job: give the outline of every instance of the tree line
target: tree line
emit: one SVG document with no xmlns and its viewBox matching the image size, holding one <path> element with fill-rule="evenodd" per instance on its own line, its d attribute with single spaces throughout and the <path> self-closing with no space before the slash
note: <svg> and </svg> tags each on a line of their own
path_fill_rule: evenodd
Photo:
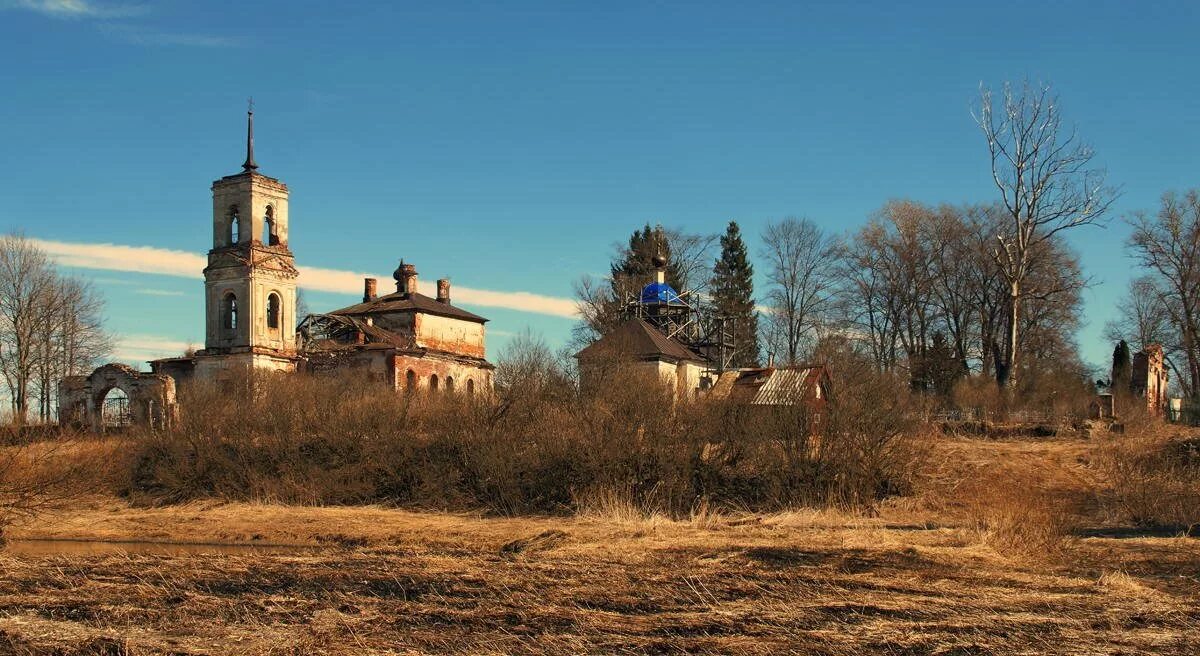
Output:
<svg viewBox="0 0 1200 656">
<path fill-rule="evenodd" d="M 65 376 L 88 374 L 97 362 L 109 354 L 113 340 L 103 327 L 104 301 L 88 281 L 60 273 L 45 253 L 27 238 L 18 234 L 0 235 L 0 380 L 8 394 L 13 423 L 20 425 L 32 419 L 47 422 L 56 416 L 58 381 Z"/>
<path fill-rule="evenodd" d="M 997 198 L 974 205 L 930 205 L 910 200 L 892 200 L 871 215 L 865 225 L 843 234 L 826 233 L 811 219 L 793 217 L 767 223 L 757 251 L 762 291 L 753 293 L 754 269 L 738 224 L 732 221 L 721 238 L 646 225 L 617 249 L 607 282 L 584 278 L 576 286 L 583 322 L 575 337 L 584 343 L 619 325 L 621 302 L 648 280 L 656 253 L 669 257 L 668 282 L 680 289 L 689 289 L 733 323 L 738 350 L 733 366 L 755 366 L 767 357 L 788 365 L 819 357 L 830 348 L 848 348 L 873 361 L 878 370 L 904 373 L 913 389 L 948 393 L 959 379 L 973 373 L 993 380 L 999 388 L 1019 393 L 1039 385 L 1048 377 L 1067 375 L 1078 381 L 1088 378 L 1073 336 L 1080 325 L 1082 293 L 1087 284 L 1076 255 L 1063 238 L 1069 229 L 1101 223 L 1117 194 L 1095 162 L 1094 150 L 1063 122 L 1058 100 L 1046 84 L 1005 84 L 998 95 L 983 87 L 972 114 L 983 136 Z M 1178 336 L 1200 357 L 1200 327 Z M 1192 379 L 1200 386 L 1199 363 Z M 1200 261 L 1194 274 L 1200 283 Z"/>
</svg>

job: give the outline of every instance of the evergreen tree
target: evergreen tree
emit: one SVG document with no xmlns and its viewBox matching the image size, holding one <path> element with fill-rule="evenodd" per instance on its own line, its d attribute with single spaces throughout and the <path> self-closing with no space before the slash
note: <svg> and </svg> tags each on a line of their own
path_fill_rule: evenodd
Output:
<svg viewBox="0 0 1200 656">
<path fill-rule="evenodd" d="M 1125 340 L 1121 340 L 1114 349 L 1111 376 L 1111 391 L 1115 394 L 1129 393 L 1132 376 L 1131 357 L 1129 346 Z"/>
<path fill-rule="evenodd" d="M 720 239 L 721 253 L 714 266 L 710 289 L 713 308 L 718 316 L 726 317 L 726 330 L 733 336 L 734 348 L 730 364 L 735 367 L 751 367 L 759 365 L 758 322 L 753 295 L 753 267 L 749 260 L 746 247 L 742 239 L 739 226 L 735 221 L 731 221 L 725 233 Z"/>
<path fill-rule="evenodd" d="M 666 281 L 682 293 L 686 282 L 682 267 L 672 259 L 669 235 L 662 227 L 646 224 L 644 228 L 634 230 L 628 241 L 628 246 L 620 245 L 610 265 L 611 276 L 608 285 L 592 285 L 590 279 L 584 279 L 575 287 L 583 320 L 574 332 L 577 345 L 582 347 L 619 326 L 623 319 L 623 311 L 628 301 L 639 295 L 644 286 L 653 281 L 655 268 L 653 262 L 655 256 L 661 255 L 667 259 Z"/>
<path fill-rule="evenodd" d="M 630 237 L 628 247 L 610 267 L 612 290 L 616 299 L 621 302 L 629 293 L 636 292 L 652 281 L 655 268 L 652 260 L 659 255 L 667 259 L 666 282 L 680 292 L 686 291 L 682 289 L 683 277 L 679 262 L 672 261 L 670 244 L 665 231 L 661 225 L 652 227 L 647 223 L 642 230 L 635 230 Z"/>
</svg>

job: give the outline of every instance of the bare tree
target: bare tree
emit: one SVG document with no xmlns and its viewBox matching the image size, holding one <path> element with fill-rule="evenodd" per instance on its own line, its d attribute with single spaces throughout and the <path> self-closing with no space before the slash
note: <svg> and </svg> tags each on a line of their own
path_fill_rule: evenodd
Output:
<svg viewBox="0 0 1200 656">
<path fill-rule="evenodd" d="M 1105 170 L 1093 167 L 1094 152 L 1091 146 L 1081 141 L 1074 130 L 1067 132 L 1064 128 L 1057 98 L 1047 85 L 1031 84 L 1027 79 L 1019 88 L 1005 82 L 1001 107 L 996 107 L 991 91 L 982 86 L 978 111 L 973 114 L 987 141 L 994 183 L 999 190 L 1008 225 L 995 235 L 997 242 L 991 253 L 1002 273 L 1008 289 L 1005 339 L 997 358 L 996 378 L 1001 387 L 1015 388 L 1019 351 L 1020 309 L 1025 297 L 1024 284 L 1029 274 L 1032 256 L 1038 244 L 1067 229 L 1098 223 L 1115 198 L 1115 190 L 1105 185 Z"/>
<path fill-rule="evenodd" d="M 46 301 L 44 321 L 37 337 L 37 370 L 35 380 L 39 419 L 44 423 L 54 419 L 58 381 L 65 376 L 85 374 L 110 352 L 112 344 L 111 337 L 103 328 L 104 301 L 91 284 L 79 278 L 58 276 Z"/>
<path fill-rule="evenodd" d="M 23 236 L 10 234 L 0 237 L 0 371 L 8 387 L 14 423 L 23 424 L 28 416 L 30 386 L 36 372 L 40 348 L 39 337 L 46 322 L 55 281 L 54 271 L 47 257 Z"/>
<path fill-rule="evenodd" d="M 111 342 L 102 327 L 103 302 L 92 287 L 84 282 L 59 275 L 43 252 L 21 235 L 10 234 L 0 237 L 0 373 L 8 390 L 14 422 L 21 424 L 28 420 L 30 407 L 36 402 L 40 420 L 46 421 L 52 417 L 57 381 L 63 376 L 83 373 L 108 352 Z"/>
<path fill-rule="evenodd" d="M 765 339 L 772 351 L 779 350 L 788 363 L 798 363 L 806 339 L 812 337 L 821 317 L 829 302 L 832 291 L 832 277 L 836 256 L 835 242 L 824 234 L 810 219 L 787 218 L 781 221 L 768 224 L 762 236 L 761 257 L 767 261 L 766 273 L 768 282 L 765 298 L 768 308 Z"/>
<path fill-rule="evenodd" d="M 1192 190 L 1182 196 L 1172 193 L 1164 194 L 1159 212 L 1154 217 L 1139 211 L 1128 221 L 1134 229 L 1127 246 L 1142 266 L 1149 270 L 1151 276 L 1139 288 L 1140 292 L 1152 294 L 1158 299 L 1157 307 L 1147 308 L 1147 312 L 1165 313 L 1178 336 L 1177 350 L 1181 352 L 1188 374 L 1179 381 L 1189 397 L 1200 391 L 1200 192 Z"/>
</svg>

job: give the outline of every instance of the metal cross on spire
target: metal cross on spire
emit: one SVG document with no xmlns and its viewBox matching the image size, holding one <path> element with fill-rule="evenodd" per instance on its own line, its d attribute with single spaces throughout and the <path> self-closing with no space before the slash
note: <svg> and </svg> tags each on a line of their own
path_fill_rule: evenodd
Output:
<svg viewBox="0 0 1200 656">
<path fill-rule="evenodd" d="M 243 166 L 244 171 L 249 172 L 256 170 L 258 166 L 254 159 L 253 126 L 253 97 L 248 98 L 248 113 L 247 150 L 247 156 Z"/>
</svg>

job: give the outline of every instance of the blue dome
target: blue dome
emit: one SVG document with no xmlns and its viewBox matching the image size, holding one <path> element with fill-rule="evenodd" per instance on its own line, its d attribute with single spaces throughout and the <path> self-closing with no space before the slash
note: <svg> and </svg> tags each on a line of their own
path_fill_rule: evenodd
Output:
<svg viewBox="0 0 1200 656">
<path fill-rule="evenodd" d="M 659 303 L 685 305 L 686 304 L 681 298 L 674 288 L 669 285 L 670 284 L 654 282 L 645 286 L 642 291 L 640 299 L 642 303 L 652 304 L 653 303 Z"/>
</svg>

